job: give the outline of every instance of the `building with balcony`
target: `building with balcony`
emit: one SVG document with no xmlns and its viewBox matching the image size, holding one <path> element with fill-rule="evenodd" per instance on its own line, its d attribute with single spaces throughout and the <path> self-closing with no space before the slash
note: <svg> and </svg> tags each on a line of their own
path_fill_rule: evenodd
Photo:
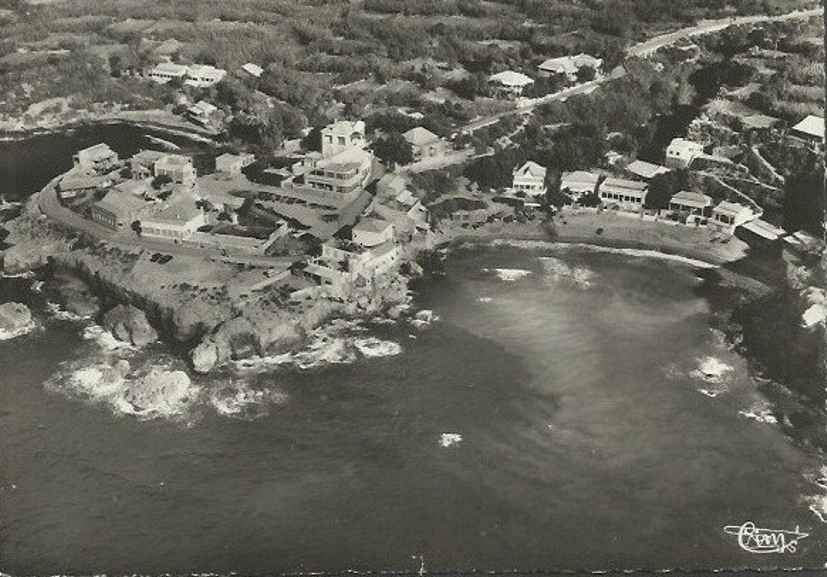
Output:
<svg viewBox="0 0 827 577">
<path fill-rule="evenodd" d="M 642 182 L 624 179 L 614 178 L 609 177 L 600 183 L 598 190 L 598 194 L 601 201 L 604 205 L 611 206 L 617 206 L 623 210 L 632 211 L 638 211 L 642 209 L 645 202 L 647 191 L 647 184 Z"/>
<path fill-rule="evenodd" d="M 304 186 L 314 190 L 346 197 L 357 196 L 370 181 L 373 161 L 373 155 L 368 151 L 353 147 L 344 150 L 336 155 L 314 161 L 309 169 L 304 175 Z"/>
<path fill-rule="evenodd" d="M 165 176 L 170 178 L 173 183 L 180 184 L 194 184 L 196 177 L 196 172 L 191 158 L 186 156 L 175 154 L 165 154 L 156 161 L 154 165 L 154 173 L 155 177 Z"/>
<path fill-rule="evenodd" d="M 703 154 L 703 145 L 683 138 L 674 138 L 671 142 L 666 151 L 666 166 L 670 168 L 685 169 L 689 167 L 695 158 Z"/>
<path fill-rule="evenodd" d="M 669 203 L 669 209 L 673 214 L 680 215 L 682 222 L 691 223 L 697 222 L 701 219 L 708 217 L 712 206 L 712 199 L 707 195 L 700 193 L 688 191 L 681 191 L 672 196 Z"/>
<path fill-rule="evenodd" d="M 531 197 L 538 197 L 543 196 L 546 192 L 545 180 L 547 171 L 546 168 L 533 161 L 528 161 L 513 172 L 513 179 L 512 188 L 514 193 L 520 195 L 520 194 Z"/>
</svg>

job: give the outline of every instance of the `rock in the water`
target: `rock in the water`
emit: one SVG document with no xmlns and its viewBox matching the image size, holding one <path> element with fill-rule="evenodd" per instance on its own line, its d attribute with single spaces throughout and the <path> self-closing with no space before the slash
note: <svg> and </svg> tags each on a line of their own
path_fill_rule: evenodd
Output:
<svg viewBox="0 0 827 577">
<path fill-rule="evenodd" d="M 12 338 L 28 333 L 34 326 L 34 324 L 31 313 L 26 305 L 19 303 L 12 302 L 0 305 L 0 340 Z"/>
<path fill-rule="evenodd" d="M 107 312 L 104 318 L 104 327 L 111 332 L 118 339 L 125 342 L 130 342 L 136 346 L 144 346 L 155 341 L 158 337 L 157 333 L 149 323 L 141 310 L 131 305 L 120 305 Z"/>
<path fill-rule="evenodd" d="M 204 374 L 208 373 L 216 367 L 219 361 L 219 352 L 215 343 L 208 339 L 201 342 L 192 352 L 191 357 L 194 370 L 199 373 Z"/>
<path fill-rule="evenodd" d="M 194 394 L 189 377 L 182 371 L 169 371 L 159 368 L 153 368 L 144 376 L 130 383 L 124 399 L 139 411 L 155 413 L 161 415 L 173 415 L 181 412 Z"/>
</svg>

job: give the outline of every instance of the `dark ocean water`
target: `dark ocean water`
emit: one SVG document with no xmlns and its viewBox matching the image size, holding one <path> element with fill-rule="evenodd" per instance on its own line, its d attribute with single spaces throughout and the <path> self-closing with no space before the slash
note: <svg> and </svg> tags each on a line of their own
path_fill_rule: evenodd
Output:
<svg viewBox="0 0 827 577">
<path fill-rule="evenodd" d="M 247 573 L 351 568 L 417 570 L 422 556 L 427 569 L 580 569 L 823 565 L 826 528 L 808 508 L 810 497 L 826 493 L 809 479 L 822 465 L 816 455 L 793 445 L 773 422 L 744 361 L 710 327 L 711 309 L 699 291 L 700 277 L 686 264 L 622 255 L 551 247 L 534 251 L 512 248 L 462 249 L 448 257 L 445 276 L 419 283 L 414 306 L 433 310 L 441 319 L 421 331 L 408 324 L 364 326 L 369 335 L 401 346 L 400 354 L 302 369 L 285 366 L 194 380 L 203 392 L 184 418 L 143 420 L 124 413 L 103 394 L 105 379 L 81 390 L 52 384 L 74 382 L 90 363 L 107 364 L 125 355 L 134 366 L 180 365 L 157 348 L 141 352 L 108 351 L 88 328 L 92 321 L 59 320 L 29 288 L 35 279 L 0 279 L 0 301 L 25 299 L 34 307 L 40 328 L 27 336 L 0 342 L 0 570 L 14 574 L 236 571 Z M 743 552 L 722 527 L 751 520 L 763 527 L 811 532 L 794 554 L 760 555 Z M 229 414 L 210 399 L 209 391 L 238 380 L 287 395 L 283 404 L 268 403 L 254 418 Z M 701 365 L 725 368 L 716 382 L 707 382 L 696 371 Z"/>
</svg>

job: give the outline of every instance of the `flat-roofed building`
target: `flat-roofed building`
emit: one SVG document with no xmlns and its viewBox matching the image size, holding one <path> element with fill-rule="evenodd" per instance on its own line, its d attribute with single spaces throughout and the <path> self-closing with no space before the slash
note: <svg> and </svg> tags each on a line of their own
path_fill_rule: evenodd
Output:
<svg viewBox="0 0 827 577">
<path fill-rule="evenodd" d="M 226 75 L 226 70 L 207 65 L 194 64 L 187 67 L 185 85 L 203 88 L 213 86 L 223 79 Z"/>
<path fill-rule="evenodd" d="M 215 105 L 203 100 L 201 100 L 191 106 L 187 110 L 187 116 L 193 121 L 203 126 L 209 126 L 215 119 L 218 109 Z"/>
<path fill-rule="evenodd" d="M 371 177 L 373 156 L 369 151 L 359 148 L 351 147 L 331 157 L 321 159 L 315 162 L 314 167 L 304 174 L 305 185 L 315 190 L 327 192 L 345 196 L 355 196 L 367 185 Z"/>
<path fill-rule="evenodd" d="M 610 178 L 605 179 L 599 186 L 598 193 L 600 199 L 602 203 L 608 206 L 616 205 L 624 210 L 637 211 L 641 209 L 645 203 L 647 188 L 647 184 L 639 181 L 615 178 Z"/>
<path fill-rule="evenodd" d="M 635 160 L 626 166 L 625 170 L 629 175 L 648 181 L 656 176 L 670 172 L 668 167 L 640 160 Z"/>
<path fill-rule="evenodd" d="M 322 156 L 329 157 L 337 155 L 351 147 L 362 148 L 366 147 L 366 140 L 365 125 L 364 121 L 341 121 L 335 122 L 323 128 L 321 132 L 322 146 Z"/>
<path fill-rule="evenodd" d="M 76 197 L 80 194 L 84 194 L 104 189 L 112 184 L 111 180 L 102 176 L 92 176 L 84 174 L 73 173 L 69 173 L 61 179 L 57 186 L 59 197 L 64 200 L 68 200 Z"/>
<path fill-rule="evenodd" d="M 255 78 L 260 78 L 265 70 L 262 67 L 254 63 L 246 63 L 240 68 L 243 72 Z"/>
<path fill-rule="evenodd" d="M 361 246 L 370 248 L 394 239 L 394 227 L 392 223 L 388 221 L 370 217 L 364 217 L 352 229 L 352 238 L 353 242 Z"/>
<path fill-rule="evenodd" d="M 118 231 L 125 229 L 131 225 L 148 206 L 146 202 L 140 198 L 113 187 L 104 198 L 91 206 L 90 215 L 92 220 L 113 230 Z"/>
<path fill-rule="evenodd" d="M 671 168 L 684 169 L 689 167 L 695 158 L 703 154 L 703 145 L 683 138 L 676 138 L 671 141 L 666 151 L 666 165 Z"/>
<path fill-rule="evenodd" d="M 712 209 L 712 216 L 710 224 L 729 233 L 733 233 L 737 227 L 753 219 L 755 215 L 752 210 L 745 206 L 738 203 L 723 201 Z"/>
<path fill-rule="evenodd" d="M 156 177 L 165 176 L 169 177 L 172 182 L 179 184 L 194 184 L 196 177 L 196 172 L 191 158 L 183 155 L 173 154 L 166 154 L 157 160 L 154 165 L 154 174 Z"/>
<path fill-rule="evenodd" d="M 154 176 L 154 167 L 156 162 L 169 153 L 153 150 L 142 150 L 133 156 L 130 160 L 130 168 L 133 179 L 145 179 Z"/>
<path fill-rule="evenodd" d="M 215 158 L 216 172 L 232 175 L 237 175 L 241 174 L 243 169 L 255 162 L 255 158 L 253 154 L 235 154 L 225 153 Z"/>
<path fill-rule="evenodd" d="M 96 172 L 104 172 L 110 170 L 118 163 L 119 159 L 117 153 L 104 143 L 100 143 L 93 146 L 80 150 L 73 155 L 73 162 L 75 167 L 84 170 L 92 170 Z"/>
<path fill-rule="evenodd" d="M 160 84 L 165 84 L 173 80 L 179 80 L 184 81 L 187 75 L 188 70 L 187 66 L 168 62 L 162 62 L 153 68 L 148 75 L 150 79 Z"/>
</svg>

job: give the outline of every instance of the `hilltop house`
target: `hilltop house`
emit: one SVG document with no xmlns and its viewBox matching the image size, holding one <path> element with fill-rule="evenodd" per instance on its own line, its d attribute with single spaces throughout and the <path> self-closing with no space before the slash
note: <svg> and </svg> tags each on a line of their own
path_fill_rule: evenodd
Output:
<svg viewBox="0 0 827 577">
<path fill-rule="evenodd" d="M 111 170 L 119 161 L 118 155 L 105 143 L 101 143 L 78 151 L 73 157 L 73 161 L 75 168 L 88 171 L 94 171 L 99 173 Z"/>
<path fill-rule="evenodd" d="M 420 125 L 407 131 L 403 135 L 406 141 L 411 145 L 415 162 L 425 159 L 439 156 L 445 153 L 446 149 L 446 143 L 438 136 Z"/>
<path fill-rule="evenodd" d="M 683 138 L 676 138 L 671 141 L 666 151 L 666 166 L 671 168 L 684 169 L 689 167 L 694 159 L 703 153 L 703 145 Z"/>
<path fill-rule="evenodd" d="M 825 136 L 825 123 L 824 118 L 813 115 L 809 115 L 790 129 L 790 134 L 797 137 L 812 143 L 823 143 Z"/>
<path fill-rule="evenodd" d="M 364 148 L 366 144 L 365 123 L 361 121 L 339 121 L 331 124 L 322 129 L 321 133 L 322 147 L 322 155 L 325 157 L 332 157 L 352 147 L 360 148 Z"/>
<path fill-rule="evenodd" d="M 513 171 L 513 182 L 512 186 L 514 193 L 532 197 L 538 197 L 544 195 L 546 191 L 545 182 L 546 172 L 546 168 L 532 161 L 528 161 L 520 167 Z"/>
<path fill-rule="evenodd" d="M 712 203 L 712 199 L 707 195 L 700 193 L 688 191 L 681 191 L 672 196 L 669 203 L 669 210 L 674 214 L 680 216 L 682 221 L 686 223 L 695 223 L 708 216 Z"/>
<path fill-rule="evenodd" d="M 604 205 L 612 206 L 615 205 L 623 210 L 632 211 L 637 211 L 641 210 L 645 202 L 647 190 L 647 184 L 643 182 L 609 177 L 604 180 L 599 186 L 598 193 L 600 199 Z"/>
<path fill-rule="evenodd" d="M 508 70 L 490 76 L 488 80 L 501 92 L 510 96 L 521 96 L 526 88 L 534 83 L 533 79 L 524 74 L 510 70 Z"/>
<path fill-rule="evenodd" d="M 330 291 L 335 296 L 342 296 L 348 284 L 362 278 L 369 281 L 388 273 L 400 262 L 401 253 L 399 245 L 390 240 L 368 249 L 353 242 L 336 239 L 331 239 L 322 244 L 322 252 L 321 256 L 308 262 L 302 272 L 305 277 Z"/>
<path fill-rule="evenodd" d="M 562 75 L 566 77 L 571 81 L 577 80 L 577 75 L 581 68 L 586 67 L 593 68 L 597 75 L 602 71 L 603 60 L 583 53 L 549 59 L 538 65 L 539 72 L 545 76 Z"/>
<path fill-rule="evenodd" d="M 92 220 L 113 230 L 118 231 L 125 229 L 132 223 L 147 206 L 146 202 L 140 198 L 117 188 L 114 188 L 108 192 L 104 198 L 91 206 L 90 215 Z"/>
<path fill-rule="evenodd" d="M 752 211 L 747 207 L 738 203 L 723 201 L 712 209 L 712 216 L 710 224 L 721 230 L 732 234 L 737 227 L 748 222 L 755 216 Z"/>
<path fill-rule="evenodd" d="M 249 166 L 255 162 L 255 158 L 253 154 L 236 154 L 224 153 L 215 159 L 216 172 L 231 175 L 239 175 L 245 167 Z"/>
</svg>

